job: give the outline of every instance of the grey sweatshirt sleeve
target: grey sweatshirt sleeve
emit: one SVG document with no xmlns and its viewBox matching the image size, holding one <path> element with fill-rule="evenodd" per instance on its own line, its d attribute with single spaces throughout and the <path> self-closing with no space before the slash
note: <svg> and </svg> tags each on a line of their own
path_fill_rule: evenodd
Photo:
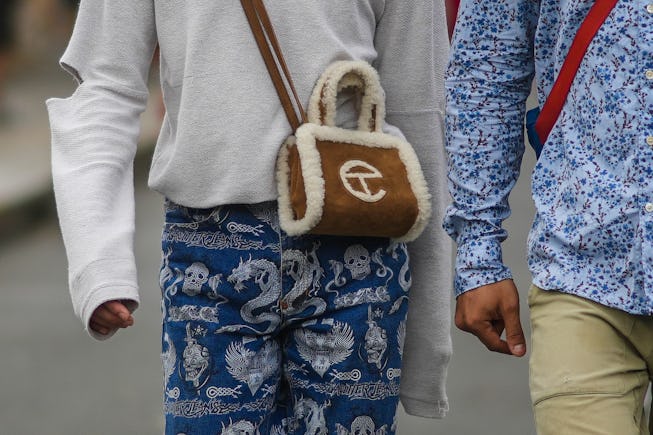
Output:
<svg viewBox="0 0 653 435">
<path fill-rule="evenodd" d="M 448 40 L 443 0 L 387 0 L 385 11 L 377 27 L 376 46 L 378 53 L 377 65 L 387 97 L 387 121 L 401 130 L 417 152 L 433 198 L 433 214 L 432 221 L 421 236 L 409 245 L 411 260 L 412 283 L 402 370 L 401 401 L 407 413 L 421 417 L 442 418 L 449 409 L 445 388 L 447 369 L 452 351 L 450 332 L 450 305 L 453 278 L 451 241 L 440 226 L 449 197 L 447 192 L 443 126 L 444 108 L 444 75 L 448 53 Z"/>
<path fill-rule="evenodd" d="M 68 47 L 61 60 L 62 67 L 75 77 L 79 84 L 74 94 L 67 99 L 49 99 L 47 103 L 51 126 L 52 162 L 53 179 L 58 213 L 69 264 L 69 285 L 75 311 L 95 338 L 102 339 L 109 337 L 92 333 L 88 327 L 89 320 L 96 307 L 109 300 L 125 300 L 132 311 L 139 303 L 133 247 L 134 218 L 133 163 L 139 132 L 139 116 L 144 110 L 147 98 L 147 76 L 156 41 L 153 2 L 146 0 L 82 0 L 75 28 Z"/>
</svg>

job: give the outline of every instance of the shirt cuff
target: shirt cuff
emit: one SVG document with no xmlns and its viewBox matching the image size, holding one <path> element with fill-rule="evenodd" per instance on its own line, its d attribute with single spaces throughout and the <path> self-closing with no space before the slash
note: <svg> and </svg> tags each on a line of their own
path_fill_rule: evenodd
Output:
<svg viewBox="0 0 653 435">
<path fill-rule="evenodd" d="M 475 240 L 471 240 L 463 244 L 458 246 L 455 267 L 456 272 L 454 282 L 455 297 L 467 291 L 486 285 L 512 278 L 512 274 L 509 268 L 503 264 L 501 247 L 500 242 L 494 239 L 486 238 L 487 239 L 480 238 Z"/>
</svg>

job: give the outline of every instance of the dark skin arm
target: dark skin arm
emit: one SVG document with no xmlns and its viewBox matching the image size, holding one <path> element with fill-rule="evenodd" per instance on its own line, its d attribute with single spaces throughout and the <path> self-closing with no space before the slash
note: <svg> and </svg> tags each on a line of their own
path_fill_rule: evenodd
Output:
<svg viewBox="0 0 653 435">
<path fill-rule="evenodd" d="M 455 323 L 458 328 L 474 335 L 491 351 L 521 357 L 526 354 L 526 342 L 521 325 L 519 313 L 519 297 L 517 289 L 512 280 L 505 280 L 482 286 L 464 293 L 457 297 Z M 505 340 L 500 337 L 505 329 Z"/>
</svg>

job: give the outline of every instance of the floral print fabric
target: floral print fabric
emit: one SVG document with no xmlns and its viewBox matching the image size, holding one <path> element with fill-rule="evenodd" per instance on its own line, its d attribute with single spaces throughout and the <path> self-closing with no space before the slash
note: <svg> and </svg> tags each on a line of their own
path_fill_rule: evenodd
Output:
<svg viewBox="0 0 653 435">
<path fill-rule="evenodd" d="M 653 4 L 648 0 L 619 1 L 589 46 L 563 109 L 532 174 L 532 191 L 537 213 L 528 240 L 528 261 L 536 286 L 572 293 L 634 314 L 653 314 L 653 97 L 653 33 Z M 577 31 L 593 2 L 574 0 L 496 0 L 492 2 L 462 0 L 447 77 L 448 98 L 447 131 L 451 191 L 453 199 L 443 226 L 458 243 L 456 294 L 512 276 L 502 261 L 500 244 L 508 235 L 501 225 L 510 212 L 508 195 L 518 176 L 524 150 L 523 121 L 526 99 L 535 76 L 540 105 L 544 102 Z"/>
</svg>

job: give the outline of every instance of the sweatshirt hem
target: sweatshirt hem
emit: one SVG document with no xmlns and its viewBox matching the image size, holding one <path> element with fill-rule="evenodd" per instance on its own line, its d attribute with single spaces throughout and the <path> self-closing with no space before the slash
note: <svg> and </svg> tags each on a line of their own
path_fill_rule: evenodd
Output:
<svg viewBox="0 0 653 435">
<path fill-rule="evenodd" d="M 449 405 L 447 399 L 433 401 L 429 401 L 408 397 L 402 394 L 401 396 L 401 402 L 407 414 L 414 416 L 425 418 L 438 419 L 444 418 L 449 410 Z"/>
</svg>

